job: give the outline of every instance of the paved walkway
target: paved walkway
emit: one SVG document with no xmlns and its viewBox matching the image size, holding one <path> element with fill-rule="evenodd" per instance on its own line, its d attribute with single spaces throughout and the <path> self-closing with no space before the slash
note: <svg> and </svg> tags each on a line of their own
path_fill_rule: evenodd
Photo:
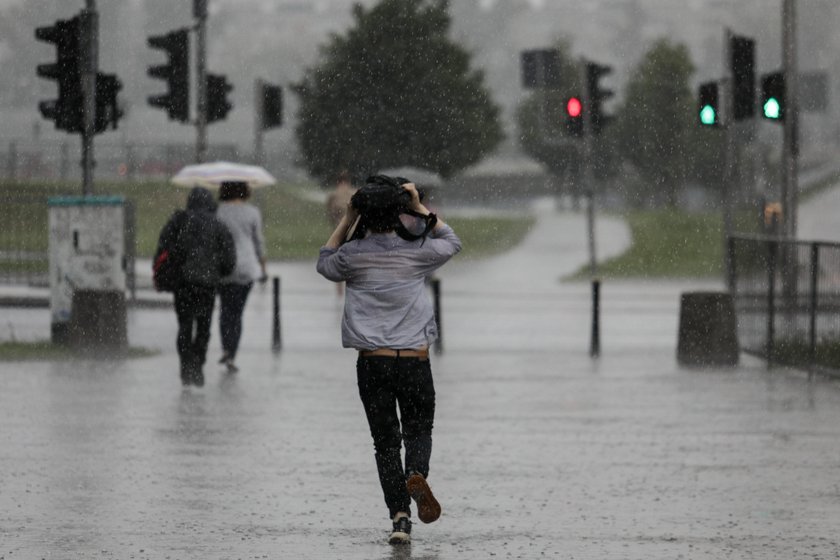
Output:
<svg viewBox="0 0 840 560">
<path fill-rule="evenodd" d="M 439 402 L 430 480 L 444 507 L 442 519 L 431 525 L 416 525 L 410 550 L 395 550 L 385 543 L 388 524 L 375 472 L 371 443 L 355 385 L 352 351 L 339 349 L 340 304 L 332 286 L 318 277 L 311 262 L 273 266 L 283 280 L 283 352 L 270 353 L 270 291 L 256 289 L 247 309 L 241 373 L 229 377 L 210 364 L 204 389 L 181 390 L 174 350 L 175 322 L 171 310 L 132 310 L 129 329 L 132 344 L 161 349 L 157 357 L 122 362 L 78 361 L 63 363 L 0 364 L 0 558 L 192 559 L 285 558 L 370 560 L 520 559 L 840 559 L 840 385 L 826 381 L 809 382 L 786 369 L 766 372 L 762 364 L 747 358 L 733 370 L 685 370 L 675 363 L 679 294 L 686 290 L 720 288 L 709 282 L 607 282 L 603 288 L 603 357 L 593 361 L 588 357 L 589 287 L 556 281 L 585 262 L 584 221 L 580 215 L 557 214 L 541 206 L 538 225 L 525 244 L 508 254 L 486 261 L 457 260 L 442 271 L 445 353 L 433 360 Z M 3 322 L 13 323 L 19 338 L 43 336 L 49 324 L 46 310 L 4 310 Z M 628 241 L 623 223 L 606 220 L 599 224 L 600 255 L 619 253 Z M 218 337 L 215 331 L 209 359 L 219 357 Z"/>
</svg>

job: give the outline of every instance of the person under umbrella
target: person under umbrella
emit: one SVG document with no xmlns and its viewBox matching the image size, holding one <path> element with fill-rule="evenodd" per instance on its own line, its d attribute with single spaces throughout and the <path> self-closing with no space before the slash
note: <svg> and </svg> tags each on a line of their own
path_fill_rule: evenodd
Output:
<svg viewBox="0 0 840 560">
<path fill-rule="evenodd" d="M 251 192 L 249 186 L 243 182 L 223 182 L 220 187 L 219 197 L 220 204 L 217 213 L 218 218 L 227 226 L 231 233 L 236 247 L 236 265 L 232 273 L 222 279 L 219 286 L 220 306 L 220 329 L 223 353 L 219 363 L 226 365 L 229 373 L 235 373 L 238 369 L 234 362 L 238 350 L 242 332 L 242 317 L 248 296 L 255 280 L 263 282 L 267 279 L 266 267 L 265 246 L 261 214 L 258 208 L 248 202 Z"/>
</svg>

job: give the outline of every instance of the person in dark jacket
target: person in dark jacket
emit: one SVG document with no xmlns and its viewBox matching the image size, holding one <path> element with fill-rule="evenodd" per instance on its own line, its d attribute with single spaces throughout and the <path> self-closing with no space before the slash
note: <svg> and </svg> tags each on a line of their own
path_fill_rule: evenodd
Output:
<svg viewBox="0 0 840 560">
<path fill-rule="evenodd" d="M 207 189 L 195 186 L 189 194 L 185 211 L 176 211 L 161 232 L 158 248 L 158 253 L 163 249 L 164 240 L 176 238 L 178 251 L 183 257 L 180 280 L 174 291 L 174 302 L 178 325 L 177 346 L 181 368 L 181 378 L 183 385 L 204 385 L 203 366 L 208 348 L 215 295 L 221 278 L 233 273 L 236 262 L 236 255 L 233 237 L 228 229 L 215 215 L 217 206 L 212 195 Z"/>
</svg>

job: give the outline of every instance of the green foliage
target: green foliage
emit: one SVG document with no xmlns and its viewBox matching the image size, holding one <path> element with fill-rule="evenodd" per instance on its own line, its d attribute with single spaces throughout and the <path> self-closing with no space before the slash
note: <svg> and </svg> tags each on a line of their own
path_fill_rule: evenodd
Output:
<svg viewBox="0 0 840 560">
<path fill-rule="evenodd" d="M 494 217 L 482 217 L 478 218 L 454 218 L 446 219 L 446 223 L 455 230 L 462 242 L 463 248 L 458 258 L 478 258 L 508 250 L 520 243 L 533 226 L 535 220 L 531 217 L 512 218 Z"/>
<path fill-rule="evenodd" d="M 672 43 L 665 38 L 655 43 L 632 74 L 626 88 L 624 104 L 619 113 L 616 133 L 623 158 L 633 164 L 642 176 L 648 192 L 637 193 L 642 197 L 664 202 L 673 207 L 677 200 L 677 195 L 684 185 L 690 168 L 691 152 L 696 146 L 694 99 L 689 82 L 694 69 L 688 49 L 685 45 Z"/>
<path fill-rule="evenodd" d="M 478 161 L 498 144 L 502 138 L 499 111 L 485 88 L 483 73 L 470 68 L 470 57 L 467 51 L 447 38 L 450 25 L 447 0 L 383 0 L 369 10 L 358 3 L 353 10 L 355 25 L 343 35 L 335 35 L 323 49 L 320 64 L 308 69 L 303 79 L 294 88 L 300 100 L 296 133 L 305 164 L 312 175 L 325 178 L 343 167 L 362 174 L 388 167 L 411 166 L 433 170 L 446 177 Z"/>
<path fill-rule="evenodd" d="M 618 278 L 696 278 L 722 276 L 724 242 L 722 216 L 718 213 L 693 213 L 669 209 L 631 211 L 626 217 L 632 233 L 632 245 L 625 253 L 600 264 L 599 271 L 602 276 Z M 735 230 L 743 232 L 754 232 L 758 226 L 753 213 L 743 213 L 735 216 Z M 574 275 L 578 279 L 588 277 L 588 266 Z"/>
</svg>

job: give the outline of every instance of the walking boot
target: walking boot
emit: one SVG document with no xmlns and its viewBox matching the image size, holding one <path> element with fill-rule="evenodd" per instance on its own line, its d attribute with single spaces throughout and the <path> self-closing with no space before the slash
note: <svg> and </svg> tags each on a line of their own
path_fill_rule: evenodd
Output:
<svg viewBox="0 0 840 560">
<path fill-rule="evenodd" d="M 406 513 L 401 512 L 396 514 L 393 520 L 393 528 L 389 538 L 389 543 L 393 545 L 399 545 L 410 544 L 411 522 Z"/>
<path fill-rule="evenodd" d="M 441 516 L 441 506 L 434 496 L 426 480 L 421 474 L 414 473 L 409 476 L 406 484 L 407 490 L 412 499 L 416 502 L 418 510 L 418 518 L 424 523 L 430 523 L 435 521 Z"/>
</svg>

